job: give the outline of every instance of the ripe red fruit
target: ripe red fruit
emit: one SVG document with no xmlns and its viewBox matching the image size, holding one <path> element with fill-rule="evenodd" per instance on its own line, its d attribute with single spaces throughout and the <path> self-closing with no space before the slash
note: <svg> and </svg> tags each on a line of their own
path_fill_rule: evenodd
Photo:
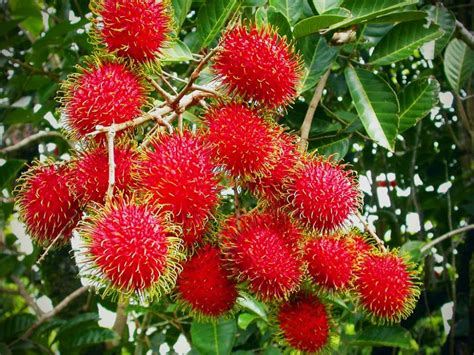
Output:
<svg viewBox="0 0 474 355">
<path fill-rule="evenodd" d="M 100 35 L 103 39 L 109 50 L 116 53 L 122 57 L 129 57 L 140 62 L 150 61 L 156 58 L 167 40 L 172 27 L 172 18 L 169 0 L 157 1 L 159 0 L 96 0 L 95 11 L 101 19 L 100 28 Z"/>
<path fill-rule="evenodd" d="M 231 310 L 234 305 L 238 295 L 235 284 L 229 279 L 230 275 L 228 271 L 224 268 L 219 249 L 212 246 L 208 245 L 198 250 L 191 259 L 183 263 L 183 269 L 178 278 L 177 283 L 177 290 L 179 299 L 193 311 L 204 316 L 217 317 Z"/>
<path fill-rule="evenodd" d="M 374 246 L 370 244 L 366 237 L 363 236 L 354 231 L 350 231 L 345 237 L 350 248 L 353 254 L 359 259 L 370 252 L 374 250 Z"/>
<path fill-rule="evenodd" d="M 270 27 L 263 27 L 259 29 L 253 25 L 249 28 L 240 25 L 230 29 L 223 36 L 222 50 L 216 55 L 213 67 L 216 73 L 228 88 L 230 92 L 234 92 L 246 99 L 255 100 L 271 108 L 291 103 L 297 97 L 297 86 L 300 76 L 300 59 L 294 52 L 292 47 Z"/>
<path fill-rule="evenodd" d="M 325 306 L 315 295 L 304 295 L 300 294 L 292 300 L 282 305 L 279 310 L 278 317 L 279 327 L 282 333 L 283 339 L 292 347 L 298 350 L 310 353 L 315 353 L 321 351 L 329 344 L 330 336 L 330 331 L 329 316 Z"/>
<path fill-rule="evenodd" d="M 356 273 L 355 288 L 359 296 L 361 306 L 371 315 L 378 320 L 390 322 L 397 322 L 408 317 L 412 311 L 415 305 L 420 292 L 417 283 L 417 276 L 410 266 L 403 258 L 391 253 L 386 253 L 382 254 L 372 253 L 365 256 L 360 262 Z"/>
<path fill-rule="evenodd" d="M 216 160 L 224 165 L 227 170 L 234 176 L 239 176 L 243 178 L 252 178 L 265 173 L 273 166 L 277 157 L 277 137 L 276 130 L 266 122 L 253 110 L 242 104 L 236 103 L 217 106 L 212 108 L 205 114 L 205 120 L 209 128 L 207 139 L 214 148 Z"/>
<path fill-rule="evenodd" d="M 289 206 L 290 213 L 297 219 L 308 227 L 323 231 L 331 231 L 336 229 L 344 223 L 350 214 L 356 211 L 360 202 L 360 194 L 357 187 L 353 172 L 344 170 L 342 166 L 333 163 L 329 161 L 318 159 L 308 161 L 296 168 L 287 183 Z"/>
<path fill-rule="evenodd" d="M 71 135 L 75 138 L 82 138 L 88 133 L 93 132 L 97 125 L 109 126 L 113 123 L 121 123 L 132 119 L 140 115 L 142 106 L 146 103 L 146 91 L 139 76 L 120 63 L 100 63 L 96 66 L 90 66 L 80 74 L 72 76 L 63 86 L 65 93 L 64 101 L 65 124 L 72 131 Z"/>
<path fill-rule="evenodd" d="M 109 172 L 108 165 L 108 153 L 106 147 L 102 145 L 97 145 L 91 149 L 80 152 L 73 162 L 71 170 L 72 173 L 71 184 L 76 196 L 80 201 L 82 205 L 92 202 L 103 203 L 108 187 Z M 127 144 L 117 144 L 114 149 L 115 177 L 115 189 L 125 192 L 132 189 L 134 184 L 131 174 L 134 166 L 138 159 L 138 154 L 133 147 Z"/>
<path fill-rule="evenodd" d="M 111 288 L 127 294 L 137 293 L 141 297 L 152 297 L 158 294 L 169 292 L 174 286 L 179 266 L 179 239 L 175 237 L 175 231 L 167 218 L 166 214 L 160 213 L 154 205 L 136 203 L 132 197 L 124 198 L 120 196 L 100 209 L 96 206 L 89 210 L 90 216 L 84 223 L 80 231 L 87 244 L 87 266 L 92 272 L 91 279 L 106 285 L 107 289 Z"/>
<path fill-rule="evenodd" d="M 210 148 L 203 140 L 201 135 L 186 131 L 181 135 L 161 134 L 150 143 L 151 148 L 145 151 L 137 169 L 136 176 L 142 192 L 151 196 L 151 200 L 164 206 L 165 210 L 172 212 L 174 221 L 182 225 L 183 231 L 183 238 L 187 246 L 200 241 L 205 231 L 207 221 L 212 215 L 218 203 L 218 179 Z"/>
<path fill-rule="evenodd" d="M 242 282 L 249 282 L 249 289 L 263 300 L 283 299 L 299 287 L 302 275 L 302 261 L 298 245 L 302 237 L 301 231 L 292 224 L 289 219 L 283 215 L 276 215 L 269 213 L 255 213 L 240 217 L 238 221 L 234 220 L 227 221 L 226 225 L 221 233 L 223 240 L 223 248 L 229 259 L 229 266 L 232 270 L 234 275 Z"/>
<path fill-rule="evenodd" d="M 283 183 L 295 166 L 298 161 L 302 158 L 295 143 L 295 137 L 284 133 L 278 138 L 278 157 L 276 163 L 265 175 L 257 177 L 256 179 L 248 184 L 249 189 L 259 197 L 262 197 L 273 205 L 279 206 L 284 204 L 284 191 Z"/>
<path fill-rule="evenodd" d="M 326 236 L 314 239 L 308 242 L 305 247 L 305 260 L 308 265 L 308 272 L 312 280 L 318 285 L 327 290 L 334 290 L 347 289 L 350 285 L 353 279 L 353 272 L 355 265 L 356 258 L 346 240 L 338 236 Z"/>
<path fill-rule="evenodd" d="M 70 238 L 72 231 L 75 227 L 81 216 L 81 212 L 77 203 L 73 195 L 68 186 L 68 181 L 70 177 L 70 169 L 65 165 L 50 163 L 45 164 L 37 163 L 21 176 L 19 180 L 20 186 L 16 199 L 21 220 L 25 223 L 27 232 L 38 244 L 49 245 L 56 237 L 61 236 L 56 243 L 60 245 L 66 243 Z"/>
</svg>

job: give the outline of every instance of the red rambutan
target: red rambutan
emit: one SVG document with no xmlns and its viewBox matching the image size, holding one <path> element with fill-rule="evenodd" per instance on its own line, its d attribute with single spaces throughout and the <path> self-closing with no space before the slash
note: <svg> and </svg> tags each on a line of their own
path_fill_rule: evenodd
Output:
<svg viewBox="0 0 474 355">
<path fill-rule="evenodd" d="M 287 302 L 280 307 L 278 315 L 278 322 L 284 341 L 297 350 L 312 353 L 317 353 L 327 347 L 330 341 L 330 324 L 328 312 L 324 304 L 315 295 L 309 295 L 299 294 L 294 299 Z"/>
<path fill-rule="evenodd" d="M 230 274 L 224 267 L 219 248 L 208 245 L 198 250 L 191 259 L 183 263 L 183 269 L 178 277 L 177 284 L 177 290 L 179 299 L 193 311 L 201 315 L 211 317 L 217 317 L 231 310 L 234 305 L 238 295 L 235 284 L 229 279 Z"/>
<path fill-rule="evenodd" d="M 82 152 L 74 159 L 71 169 L 72 175 L 71 182 L 71 186 L 76 196 L 80 201 L 82 205 L 92 202 L 103 203 L 108 187 L 109 172 L 108 165 L 108 153 L 106 147 L 102 145 L 97 145 L 91 149 Z M 132 170 L 138 159 L 138 154 L 132 146 L 125 144 L 117 144 L 114 149 L 115 177 L 115 188 L 121 192 L 129 191 L 133 188 L 134 184 L 132 176 Z"/>
<path fill-rule="evenodd" d="M 361 235 L 357 232 L 351 231 L 345 235 L 348 245 L 354 255 L 358 258 L 360 258 L 374 250 L 374 246 L 369 242 L 365 236 Z"/>
<path fill-rule="evenodd" d="M 200 133 L 194 134 L 185 130 L 182 135 L 175 135 L 163 134 L 152 140 L 150 144 L 151 148 L 145 151 L 136 171 L 136 177 L 142 192 L 149 194 L 154 202 L 164 206 L 165 210 L 171 211 L 175 222 L 181 224 L 183 231 L 183 238 L 187 247 L 200 240 L 205 230 L 207 221 L 212 215 L 218 203 L 218 179 L 210 147 L 204 142 Z"/>
<path fill-rule="evenodd" d="M 63 164 L 45 163 L 47 164 L 37 163 L 26 172 L 19 179 L 20 184 L 16 200 L 21 220 L 25 223 L 27 232 L 38 244 L 47 245 L 54 241 L 56 237 L 60 236 L 57 241 L 58 245 L 66 243 L 69 239 L 74 228 L 81 217 L 81 213 L 78 204 L 68 186 L 68 181 L 70 178 L 70 168 Z"/>
<path fill-rule="evenodd" d="M 65 117 L 65 123 L 74 138 L 82 138 L 88 133 L 95 131 L 96 125 L 108 126 L 114 123 L 122 123 L 130 120 L 140 115 L 142 106 L 147 102 L 146 91 L 139 76 L 120 63 L 100 63 L 96 66 L 91 66 L 79 74 L 74 74 L 63 85 L 63 90 L 65 94 L 63 101 Z"/>
<path fill-rule="evenodd" d="M 167 214 L 160 212 L 155 205 L 148 203 L 139 204 L 134 201 L 134 197 L 125 198 L 119 195 L 103 207 L 96 205 L 88 210 L 89 215 L 79 230 L 86 242 L 86 268 L 92 280 L 97 282 L 99 286 L 106 285 L 106 294 L 111 288 L 126 294 L 136 293 L 143 298 L 153 297 L 158 294 L 169 292 L 174 287 L 178 271 L 180 270 L 180 241 L 175 236 L 175 228 L 171 225 Z"/>
<path fill-rule="evenodd" d="M 415 306 L 420 293 L 417 279 L 417 275 L 410 264 L 401 257 L 389 252 L 383 254 L 375 253 L 367 254 L 360 262 L 357 269 L 355 283 L 355 288 L 359 296 L 362 308 L 370 314 L 375 320 L 379 320 L 383 322 L 397 322 L 408 317 Z"/>
<path fill-rule="evenodd" d="M 313 239 L 308 242 L 305 247 L 305 260 L 307 263 L 308 272 L 312 280 L 318 285 L 327 290 L 334 290 L 347 289 L 350 285 L 353 279 L 355 263 L 355 257 L 346 240 L 337 236 L 325 236 Z"/>
<path fill-rule="evenodd" d="M 224 84 L 228 86 L 229 91 L 237 93 L 246 99 L 256 100 L 269 107 L 274 107 L 291 103 L 297 97 L 297 86 L 300 76 L 300 59 L 294 52 L 293 48 L 270 27 L 263 27 L 259 29 L 252 24 L 250 28 L 240 25 L 228 30 L 223 36 L 222 49 L 215 57 L 213 68 Z"/>
<path fill-rule="evenodd" d="M 299 160 L 301 160 L 301 156 L 295 143 L 295 138 L 288 134 L 283 133 L 278 139 L 279 151 L 278 158 L 275 165 L 265 175 L 257 177 L 255 180 L 248 183 L 250 191 L 263 198 L 275 206 L 282 206 L 284 203 L 283 183 Z"/>
<path fill-rule="evenodd" d="M 287 182 L 287 186 L 289 206 L 288 207 L 292 215 L 306 226 L 322 231 L 331 231 L 341 226 L 351 213 L 355 212 L 358 208 L 360 201 L 360 195 L 352 171 L 344 170 L 342 166 L 334 164 L 332 162 L 320 159 L 316 159 L 308 161 L 296 168 Z"/>
<path fill-rule="evenodd" d="M 93 7 L 99 18 L 99 31 L 108 49 L 122 57 L 129 57 L 137 61 L 142 62 L 154 60 L 160 52 L 168 38 L 172 28 L 172 20 L 171 5 L 169 0 L 96 0 Z"/>
<path fill-rule="evenodd" d="M 214 154 L 217 161 L 223 164 L 228 171 L 234 176 L 238 176 L 244 178 L 253 178 L 259 175 L 265 174 L 274 164 L 276 160 L 278 151 L 276 130 L 262 118 L 253 110 L 242 104 L 236 103 L 222 105 L 211 108 L 205 115 L 205 120 L 209 128 L 207 139 L 214 148 Z"/>
<path fill-rule="evenodd" d="M 298 244 L 302 237 L 301 231 L 290 222 L 289 218 L 283 215 L 276 215 L 269 213 L 255 213 L 240 217 L 238 221 L 234 220 L 227 221 L 222 233 L 224 252 L 228 255 L 229 265 L 234 275 L 242 282 L 248 281 L 250 289 L 263 300 L 283 299 L 298 288 L 303 274 L 302 268 L 303 264 Z"/>
</svg>

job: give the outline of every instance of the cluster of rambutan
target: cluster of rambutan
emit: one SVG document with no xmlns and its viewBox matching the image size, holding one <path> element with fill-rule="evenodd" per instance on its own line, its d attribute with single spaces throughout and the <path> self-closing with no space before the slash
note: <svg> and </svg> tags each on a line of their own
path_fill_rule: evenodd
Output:
<svg viewBox="0 0 474 355">
<path fill-rule="evenodd" d="M 221 91 L 227 98 L 216 100 L 203 114 L 202 127 L 192 130 L 186 128 L 175 133 L 158 132 L 141 143 L 135 140 L 133 126 L 118 137 L 113 150 L 115 195 L 110 195 L 109 167 L 110 155 L 104 133 L 90 137 L 98 125 L 105 127 L 130 121 L 141 115 L 149 102 L 150 89 L 146 83 L 147 72 L 153 69 L 172 28 L 169 1 L 145 0 L 94 0 L 95 34 L 106 46 L 63 86 L 62 109 L 67 134 L 78 141 L 78 150 L 70 161 L 36 163 L 22 177 L 17 201 L 21 216 L 31 237 L 42 245 L 67 243 L 75 228 L 84 241 L 85 264 L 83 270 L 98 286 L 144 300 L 170 293 L 188 310 L 199 316 L 213 318 L 233 313 L 239 290 L 247 290 L 261 300 L 276 305 L 276 320 L 284 343 L 301 351 L 318 352 L 330 343 L 331 315 L 325 299 L 336 293 L 353 294 L 362 308 L 376 320 L 397 321 L 410 314 L 418 294 L 415 276 L 410 264 L 393 252 L 379 251 L 347 226 L 348 218 L 360 208 L 360 194 L 354 173 L 345 166 L 315 154 L 300 152 L 297 137 L 286 132 L 271 117 L 296 98 L 301 71 L 300 59 L 291 46 L 271 28 L 239 23 L 224 33 L 212 66 Z M 252 212 L 235 211 L 233 216 L 222 216 L 219 210 L 225 180 L 234 189 L 248 189 L 260 201 Z"/>
</svg>

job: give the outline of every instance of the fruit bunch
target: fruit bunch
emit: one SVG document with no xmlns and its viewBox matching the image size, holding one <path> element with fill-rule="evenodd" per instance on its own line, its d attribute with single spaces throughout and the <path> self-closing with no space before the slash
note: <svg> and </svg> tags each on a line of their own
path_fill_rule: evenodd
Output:
<svg viewBox="0 0 474 355">
<path fill-rule="evenodd" d="M 239 292 L 247 292 L 272 306 L 280 342 L 302 351 L 317 352 L 329 347 L 333 322 L 328 300 L 339 294 L 348 295 L 372 320 L 386 322 L 399 321 L 412 311 L 419 293 L 414 268 L 395 252 L 376 247 L 350 225 L 350 217 L 359 213 L 361 198 L 355 173 L 333 159 L 306 152 L 298 137 L 277 123 L 275 118 L 298 97 L 298 87 L 302 72 L 300 58 L 291 45 L 272 28 L 245 22 L 229 25 L 216 48 L 205 54 L 180 93 L 169 93 L 160 86 L 162 49 L 172 44 L 172 10 L 169 1 L 147 0 L 95 0 L 91 6 L 94 13 L 92 35 L 97 45 L 96 52 L 61 86 L 61 104 L 65 134 L 77 142 L 77 149 L 68 161 L 34 163 L 21 178 L 17 199 L 20 214 L 32 239 L 45 246 L 67 244 L 75 230 L 82 240 L 83 263 L 81 271 L 103 295 L 114 291 L 146 304 L 166 294 L 172 294 L 184 310 L 202 317 L 215 318 L 236 312 Z M 208 88 L 192 85 L 207 64 L 215 77 L 214 85 Z M 201 119 L 199 126 L 185 126 L 181 114 L 192 107 L 200 111 Z M 239 207 L 239 193 L 246 190 L 258 201 L 251 211 Z M 233 213 L 224 213 L 225 189 L 234 191 Z"/>
</svg>

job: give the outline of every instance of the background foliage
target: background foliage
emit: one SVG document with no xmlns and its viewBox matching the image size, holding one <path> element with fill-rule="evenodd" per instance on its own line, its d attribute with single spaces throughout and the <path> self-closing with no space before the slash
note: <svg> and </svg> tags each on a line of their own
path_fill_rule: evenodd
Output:
<svg viewBox="0 0 474 355">
<path fill-rule="evenodd" d="M 193 53 L 204 53 L 215 45 L 228 20 L 236 15 L 260 23 L 271 23 L 293 42 L 303 57 L 305 68 L 300 99 L 279 120 L 293 131 L 299 131 L 318 83 L 325 89 L 309 131 L 309 148 L 326 155 L 335 154 L 359 171 L 365 198 L 364 215 L 391 247 L 400 247 L 423 268 L 423 292 L 414 314 L 399 326 L 375 326 L 368 323 L 342 299 L 333 298 L 334 308 L 340 320 L 336 325 L 336 353 L 472 353 L 474 337 L 474 239 L 471 232 L 456 234 L 431 248 L 423 248 L 431 240 L 470 223 L 474 210 L 473 140 L 474 134 L 474 101 L 472 93 L 473 40 L 466 28 L 471 27 L 474 17 L 472 1 L 456 1 L 336 0 L 172 0 L 177 28 L 175 45 L 166 51 L 164 70 L 186 78 L 194 67 Z M 192 353 L 213 354 L 278 354 L 266 307 L 243 293 L 239 299 L 240 310 L 235 319 L 223 319 L 214 324 L 191 319 L 181 313 L 170 300 L 164 299 L 148 307 L 127 306 L 128 324 L 122 337 L 99 320 L 99 316 L 116 311 L 116 302 L 85 292 L 61 309 L 61 302 L 81 286 L 71 248 L 50 253 L 40 266 L 35 263 L 41 251 L 29 245 L 18 222 L 12 199 L 16 176 L 36 157 L 68 158 L 69 143 L 58 131 L 60 127 L 55 96 L 59 84 L 92 49 L 87 36 L 89 11 L 86 0 L 3 0 L 0 31 L 1 66 L 0 161 L 0 353 L 90 353 L 105 352 L 140 353 L 170 349 L 176 344 L 192 344 Z M 244 195 L 243 206 L 252 206 L 252 196 Z M 198 112 L 185 113 L 185 119 L 193 121 Z M 201 83 L 211 78 L 205 71 Z"/>
</svg>

